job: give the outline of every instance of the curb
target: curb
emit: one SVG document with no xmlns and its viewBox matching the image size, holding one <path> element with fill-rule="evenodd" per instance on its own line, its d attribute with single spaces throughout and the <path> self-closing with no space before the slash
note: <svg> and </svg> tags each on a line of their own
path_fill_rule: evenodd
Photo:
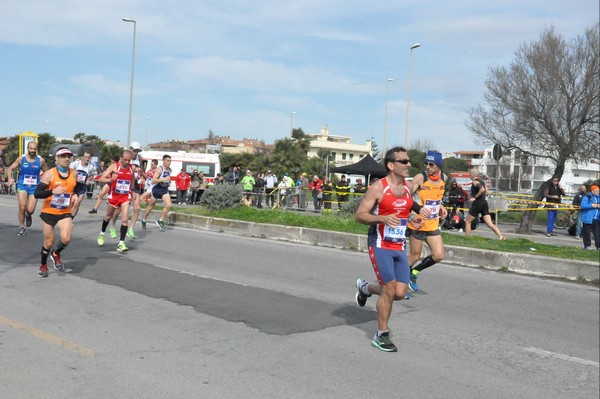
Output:
<svg viewBox="0 0 600 399">
<path fill-rule="evenodd" d="M 454 246 L 445 245 L 445 258 L 443 262 L 459 266 L 511 272 L 542 277 L 563 278 L 572 281 L 598 283 L 600 279 L 600 265 L 593 262 L 563 259 L 525 254 L 509 253 Z M 261 238 L 335 248 L 344 248 L 365 253 L 368 249 L 366 235 L 362 235 L 327 231 L 310 228 L 257 223 L 171 212 L 168 217 L 168 224 L 196 229 Z M 424 251 L 428 250 L 427 245 L 423 244 Z"/>
</svg>

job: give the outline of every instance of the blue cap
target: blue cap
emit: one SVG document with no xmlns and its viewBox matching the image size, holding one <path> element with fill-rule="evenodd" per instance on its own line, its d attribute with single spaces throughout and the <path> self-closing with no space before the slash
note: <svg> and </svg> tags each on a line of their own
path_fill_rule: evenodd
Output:
<svg viewBox="0 0 600 399">
<path fill-rule="evenodd" d="M 436 151 L 430 150 L 427 152 L 426 159 L 425 157 L 426 162 L 430 162 L 435 163 L 441 170 L 442 166 L 442 154 Z"/>
</svg>

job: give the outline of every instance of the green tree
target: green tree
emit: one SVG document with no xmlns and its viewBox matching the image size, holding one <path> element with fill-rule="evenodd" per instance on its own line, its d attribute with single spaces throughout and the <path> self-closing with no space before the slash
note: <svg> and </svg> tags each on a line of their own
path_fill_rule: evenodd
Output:
<svg viewBox="0 0 600 399">
<path fill-rule="evenodd" d="M 464 172 L 469 170 L 469 164 L 464 160 L 453 157 L 448 157 L 443 160 L 443 169 L 445 173 L 449 175 L 450 173 L 463 171 Z"/>
<path fill-rule="evenodd" d="M 567 161 L 586 162 L 598 154 L 598 139 L 600 120 L 600 22 L 579 36 L 568 42 L 551 27 L 543 32 L 538 41 L 520 46 L 511 65 L 491 68 L 486 83 L 485 106 L 480 105 L 470 110 L 468 125 L 479 142 L 487 144 L 500 144 L 502 148 L 532 155 L 539 159 L 548 159 L 553 165 L 552 177 L 562 178 Z M 536 211 L 526 211 L 519 229 L 519 233 L 530 233 Z M 541 200 L 549 180 L 542 184 L 534 196 L 534 200 Z"/>
<path fill-rule="evenodd" d="M 121 153 L 122 155 L 124 149 L 120 146 L 115 144 L 111 144 L 109 145 L 105 145 L 101 150 L 100 157 L 99 161 L 104 161 L 106 165 L 107 165 L 112 162 L 112 158 L 116 156 L 121 156 Z"/>
<path fill-rule="evenodd" d="M 306 154 L 310 148 L 310 139 L 309 135 L 305 133 L 302 129 L 303 128 L 296 128 L 292 130 L 291 138 L 292 137 L 294 143 Z"/>
<path fill-rule="evenodd" d="M 270 166 L 272 165 L 271 170 L 280 176 L 282 173 L 298 172 L 301 168 L 307 158 L 306 153 L 294 140 L 287 138 L 275 141 L 275 146 L 273 151 L 268 157 Z"/>
<path fill-rule="evenodd" d="M 380 150 L 377 144 L 373 139 L 372 141 L 372 145 L 371 156 L 377 161 L 382 163 L 384 158 L 385 154 L 381 154 Z"/>
</svg>

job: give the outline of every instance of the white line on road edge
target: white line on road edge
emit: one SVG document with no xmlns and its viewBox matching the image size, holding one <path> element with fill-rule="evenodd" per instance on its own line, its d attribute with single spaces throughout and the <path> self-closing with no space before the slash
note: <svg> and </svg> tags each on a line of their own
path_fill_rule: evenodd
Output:
<svg viewBox="0 0 600 399">
<path fill-rule="evenodd" d="M 553 357 L 559 359 L 581 364 L 583 365 L 592 366 L 597 368 L 600 367 L 600 363 L 593 361 L 576 357 L 571 356 L 555 352 L 543 350 L 543 349 L 532 347 L 526 347 L 525 350 L 526 351 L 534 353 L 542 357 Z"/>
</svg>

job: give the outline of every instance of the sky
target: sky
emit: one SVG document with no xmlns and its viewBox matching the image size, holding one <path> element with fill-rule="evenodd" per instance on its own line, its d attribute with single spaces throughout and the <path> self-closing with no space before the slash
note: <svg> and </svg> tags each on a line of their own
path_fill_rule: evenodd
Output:
<svg viewBox="0 0 600 399">
<path fill-rule="evenodd" d="M 331 135 L 350 136 L 352 143 L 361 144 L 373 138 L 380 148 L 405 144 L 409 73 L 411 69 L 408 129 L 408 144 L 429 142 L 442 152 L 483 149 L 465 125 L 469 109 L 484 102 L 485 81 L 491 67 L 508 66 L 519 46 L 538 40 L 542 31 L 552 26 L 569 41 L 599 21 L 599 0 L 410 1 L 400 0 L 294 0 L 290 1 L 192 0 L 0 0 L 0 136 L 12 136 L 24 131 L 48 132 L 58 137 L 71 137 L 80 132 L 114 141 L 127 142 L 134 24 L 121 19 L 126 17 L 135 19 L 135 53 L 131 139 L 144 144 L 167 140 L 193 140 L 206 138 L 210 132 L 235 139 L 254 138 L 270 143 L 290 135 L 291 126 L 312 135 L 327 126 Z M 412 64 L 410 47 L 419 42 L 421 46 L 412 50 Z"/>
</svg>

